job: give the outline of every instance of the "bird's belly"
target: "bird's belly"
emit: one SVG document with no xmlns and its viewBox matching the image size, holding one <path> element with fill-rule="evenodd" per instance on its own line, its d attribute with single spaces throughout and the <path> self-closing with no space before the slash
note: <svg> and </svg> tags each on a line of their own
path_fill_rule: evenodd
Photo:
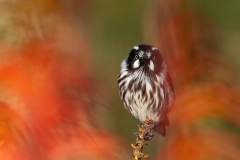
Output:
<svg viewBox="0 0 240 160">
<path fill-rule="evenodd" d="M 155 103 L 151 102 L 155 100 L 152 99 L 146 100 L 147 97 L 142 97 L 137 94 L 134 95 L 132 95 L 133 103 L 130 104 L 131 110 L 129 110 L 134 117 L 142 122 L 143 122 L 148 118 L 152 119 L 155 123 L 159 122 L 160 117 L 159 112 L 159 105 Z"/>
</svg>

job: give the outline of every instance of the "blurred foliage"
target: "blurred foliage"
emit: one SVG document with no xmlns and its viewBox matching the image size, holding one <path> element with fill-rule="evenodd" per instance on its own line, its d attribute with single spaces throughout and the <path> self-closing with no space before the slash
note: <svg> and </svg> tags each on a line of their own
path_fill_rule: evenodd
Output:
<svg viewBox="0 0 240 160">
<path fill-rule="evenodd" d="M 219 41 L 220 34 L 213 22 L 198 9 L 190 7 L 188 1 L 157 1 L 154 5 L 154 12 L 149 13 L 149 17 L 157 21 L 151 26 L 146 25 L 146 28 L 156 28 L 154 36 L 154 43 L 161 49 L 169 68 L 176 91 L 176 99 L 174 107 L 170 113 L 171 125 L 168 136 L 165 140 L 160 149 L 156 159 L 169 159 L 173 160 L 188 159 L 239 159 L 240 155 L 238 153 L 240 140 L 239 133 L 240 126 L 239 125 L 240 119 L 238 119 L 240 102 L 237 97 L 240 96 L 239 90 L 236 86 L 240 83 L 234 80 L 239 79 L 239 73 L 235 64 L 230 61 L 223 52 L 220 47 L 221 41 Z M 225 147 L 227 143 L 230 147 Z"/>
<path fill-rule="evenodd" d="M 79 6 L 78 9 L 87 4 L 75 1 L 67 2 L 59 0 L 56 6 L 56 1 L 9 1 L 1 4 L 11 10 L 5 10 L 6 16 L 10 15 L 8 26 L 9 31 L 15 34 L 8 34 L 14 37 L 11 41 L 1 38 L 0 81 L 0 159 L 8 160 L 19 159 L 29 160 L 36 159 L 99 159 L 126 159 L 128 153 L 124 146 L 124 140 L 111 132 L 97 127 L 94 112 L 94 101 L 96 94 L 97 84 L 93 78 L 91 71 L 91 50 L 90 37 L 87 31 L 89 25 L 84 18 L 88 11 L 84 9 L 84 16 L 76 23 L 77 17 L 73 16 L 73 12 L 68 12 L 69 4 Z M 1 25 L 1 30 L 5 27 Z"/>
<path fill-rule="evenodd" d="M 149 43 L 157 46 L 162 53 L 172 76 L 176 93 L 176 101 L 174 107 L 170 113 L 170 126 L 167 130 L 167 137 L 163 138 L 157 135 L 144 152 L 154 155 L 156 159 L 239 159 L 240 127 L 239 111 L 240 103 L 239 78 L 240 60 L 239 56 L 240 26 L 238 19 L 240 15 L 240 1 L 201 1 L 177 0 L 121 1 L 105 1 L 95 0 L 91 1 L 37 0 L 0 0 L 0 92 L 0 159 L 8 160 L 17 159 L 110 159 L 127 159 L 130 155 L 130 143 L 135 139 L 133 132 L 137 130 L 138 122 L 123 107 L 118 96 L 117 79 L 120 68 L 120 64 L 134 45 L 144 43 Z"/>
</svg>

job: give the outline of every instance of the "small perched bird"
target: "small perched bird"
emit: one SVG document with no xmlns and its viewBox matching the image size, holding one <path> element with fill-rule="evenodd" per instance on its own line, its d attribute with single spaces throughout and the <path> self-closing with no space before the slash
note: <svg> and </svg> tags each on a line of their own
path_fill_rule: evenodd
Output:
<svg viewBox="0 0 240 160">
<path fill-rule="evenodd" d="M 120 74 L 118 78 L 118 85 L 120 97 L 123 103 L 125 108 L 137 119 L 143 124 L 147 119 L 151 119 L 153 122 L 153 129 L 157 132 L 163 136 L 167 135 L 165 126 L 169 126 L 169 121 L 167 115 L 171 108 L 173 104 L 174 98 L 174 92 L 171 78 L 170 77 L 165 63 L 159 51 L 156 47 L 149 45 L 142 44 L 133 47 L 127 59 L 122 61 L 121 66 Z"/>
</svg>

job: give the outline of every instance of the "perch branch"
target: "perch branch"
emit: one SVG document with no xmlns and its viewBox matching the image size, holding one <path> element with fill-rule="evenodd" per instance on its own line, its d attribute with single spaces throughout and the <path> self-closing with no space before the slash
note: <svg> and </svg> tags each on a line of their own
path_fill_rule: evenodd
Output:
<svg viewBox="0 0 240 160">
<path fill-rule="evenodd" d="M 132 160 L 141 160 L 143 158 L 148 159 L 149 157 L 149 155 L 142 152 L 145 145 L 147 145 L 147 141 L 152 139 L 153 137 L 153 121 L 151 119 L 147 118 L 139 127 L 137 134 L 136 132 L 137 139 L 136 137 L 136 142 L 135 142 L 132 144 L 131 145 L 133 149 L 133 156 Z"/>
</svg>

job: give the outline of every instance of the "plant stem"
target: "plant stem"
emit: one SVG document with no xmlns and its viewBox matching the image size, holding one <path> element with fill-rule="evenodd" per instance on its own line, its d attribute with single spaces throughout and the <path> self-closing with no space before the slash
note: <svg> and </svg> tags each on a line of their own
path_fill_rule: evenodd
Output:
<svg viewBox="0 0 240 160">
<path fill-rule="evenodd" d="M 147 118 L 144 123 L 140 123 L 142 124 L 140 125 L 137 133 L 135 134 L 137 135 L 136 142 L 135 142 L 132 144 L 131 145 L 133 149 L 133 156 L 132 160 L 141 160 L 143 158 L 148 159 L 149 157 L 149 155 L 142 152 L 145 145 L 147 145 L 147 141 L 152 139 L 153 137 L 153 122 L 152 120 Z"/>
</svg>

